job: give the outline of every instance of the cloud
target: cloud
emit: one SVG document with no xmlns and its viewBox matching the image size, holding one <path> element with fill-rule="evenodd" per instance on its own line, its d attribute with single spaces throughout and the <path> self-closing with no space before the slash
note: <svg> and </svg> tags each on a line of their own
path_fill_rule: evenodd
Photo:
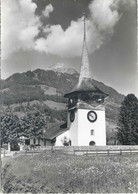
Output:
<svg viewBox="0 0 138 194">
<path fill-rule="evenodd" d="M 62 57 L 69 57 L 76 56 L 80 55 L 82 46 L 83 34 L 83 24 L 81 19 L 80 19 L 76 21 L 72 21 L 69 27 L 64 31 L 61 26 L 62 25 L 57 25 L 47 26 L 45 30 L 48 34 L 46 39 L 42 38 L 38 39 L 36 42 L 36 44 L 35 49 L 41 51 L 48 53 L 46 54 L 51 54 L 58 55 Z"/>
<path fill-rule="evenodd" d="M 48 25 L 44 30 L 46 34 L 46 38 L 41 38 L 36 41 L 35 49 L 48 54 L 52 54 L 61 56 L 62 57 L 68 57 L 79 56 L 81 55 L 83 36 L 83 18 L 80 18 L 76 21 L 71 21 L 70 26 L 64 31 L 61 26 L 62 25 L 51 25 L 53 26 Z M 97 49 L 101 46 L 101 44 L 112 36 L 114 32 L 114 28 L 119 19 L 119 14 L 117 10 L 117 9 L 112 10 L 111 8 L 112 4 L 113 6 L 114 0 L 94 0 L 89 6 L 89 11 L 90 9 L 91 16 L 86 22 L 87 39 L 89 50 L 91 53 Z"/>
<path fill-rule="evenodd" d="M 91 23 L 92 21 L 93 28 L 92 26 L 90 30 L 91 32 L 90 41 L 88 41 L 92 44 L 88 46 L 90 46 L 90 52 L 92 52 L 97 49 L 99 49 L 101 45 L 107 41 L 111 40 L 110 39 L 113 35 L 115 31 L 115 27 L 122 15 L 126 10 L 129 10 L 135 6 L 136 6 L 136 1 L 134 0 L 128 1 L 130 0 L 93 0 L 89 5 L 89 9 L 91 14 L 90 19 Z"/>
<path fill-rule="evenodd" d="M 71 23 L 65 31 L 60 24 L 56 25 L 52 25 L 48 24 L 44 27 L 40 21 L 39 17 L 35 15 L 35 11 L 37 7 L 35 3 L 31 0 L 2 0 L 2 56 L 7 56 L 7 55 L 20 49 L 29 50 L 34 50 L 48 54 L 57 55 L 63 57 L 68 57 L 81 56 L 82 51 L 83 31 L 83 18 L 78 18 L 78 20 L 69 22 Z M 94 0 L 89 4 L 90 16 L 86 21 L 87 45 L 88 43 L 89 52 L 91 53 L 100 48 L 103 43 L 110 40 L 114 33 L 115 27 L 121 16 L 121 8 L 129 9 L 131 7 L 135 5 L 135 0 Z M 49 17 L 49 14 L 54 10 L 53 6 L 49 3 L 42 12 L 45 17 Z M 38 35 L 40 31 L 40 28 L 43 29 L 43 33 L 46 35 L 38 39 Z"/>
<path fill-rule="evenodd" d="M 100 48 L 101 45 L 105 42 L 110 40 L 114 33 L 115 26 L 119 20 L 122 14 L 119 9 L 122 8 L 129 8 L 135 5 L 135 0 L 130 1 L 128 0 L 93 0 L 89 5 L 90 14 L 90 18 L 86 20 L 87 29 L 86 27 L 87 39 L 87 45 L 88 43 L 89 52 L 91 53 Z M 82 47 L 83 33 L 83 18 L 79 18 L 77 21 L 73 21 L 71 22 L 69 27 L 64 31 L 60 25 L 48 26 L 45 29 L 46 35 L 47 33 L 46 39 L 42 38 L 36 41 L 36 44 L 35 49 L 41 51 L 45 52 L 48 54 L 52 54 L 59 55 L 62 57 L 67 57 L 80 56 L 81 54 Z"/>
<path fill-rule="evenodd" d="M 96 26 L 97 30 L 102 31 L 106 31 L 110 33 L 112 33 L 113 29 L 115 25 L 119 19 L 119 15 L 117 11 L 118 10 L 112 10 L 111 7 L 112 3 L 113 5 L 114 0 L 102 0 L 104 1 L 99 0 L 95 0 L 94 2 L 89 5 L 89 7 L 91 14 L 92 19 Z"/>
<path fill-rule="evenodd" d="M 132 1 L 128 0 L 114 0 L 114 5 L 118 8 L 116 9 L 122 8 L 126 10 L 129 10 L 131 8 L 136 7 L 136 0 L 130 0 Z"/>
<path fill-rule="evenodd" d="M 32 0 L 5 0 L 7 1 L 3 0 L 1 1 L 2 5 L 2 19 L 1 17 L 2 23 L 1 35 L 2 43 L 2 59 L 4 59 L 11 53 L 16 51 L 20 49 L 33 49 L 34 47 L 34 38 L 38 35 L 39 31 L 39 28 L 41 24 L 39 18 L 35 15 L 35 11 L 37 7 L 35 3 L 32 2 Z"/>
<path fill-rule="evenodd" d="M 110 39 L 114 33 L 114 28 L 120 18 L 120 16 L 118 12 L 117 7 L 113 9 L 112 8 L 113 5 L 115 0 L 95 0 L 89 5 L 89 9 L 91 14 L 90 19 L 91 23 L 91 27 L 90 32 L 91 30 L 90 43 L 92 43 L 88 46 L 90 46 L 90 51 L 92 52 L 99 48 L 105 41 L 110 40 Z"/>
<path fill-rule="evenodd" d="M 45 17 L 49 17 L 50 14 L 54 9 L 52 5 L 53 4 L 50 4 L 46 6 L 44 11 L 42 12 Z"/>
</svg>

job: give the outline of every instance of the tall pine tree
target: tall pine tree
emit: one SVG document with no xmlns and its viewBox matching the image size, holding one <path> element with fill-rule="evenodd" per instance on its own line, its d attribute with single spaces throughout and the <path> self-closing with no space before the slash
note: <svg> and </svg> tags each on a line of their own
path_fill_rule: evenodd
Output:
<svg viewBox="0 0 138 194">
<path fill-rule="evenodd" d="M 120 144 L 125 145 L 138 145 L 138 100 L 135 96 L 134 94 L 128 94 L 125 98 L 121 105 L 119 117 L 118 130 L 118 135 L 117 133 L 118 139 Z"/>
</svg>

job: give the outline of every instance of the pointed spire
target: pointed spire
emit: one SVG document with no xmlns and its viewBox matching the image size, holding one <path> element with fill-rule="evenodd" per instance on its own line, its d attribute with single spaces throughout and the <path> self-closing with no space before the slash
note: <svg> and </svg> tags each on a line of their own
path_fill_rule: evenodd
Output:
<svg viewBox="0 0 138 194">
<path fill-rule="evenodd" d="M 106 94 L 96 87 L 94 83 L 93 83 L 90 65 L 89 63 L 88 52 L 86 40 L 86 26 L 85 13 L 84 15 L 84 35 L 83 40 L 82 57 L 82 61 L 79 79 L 78 83 L 73 90 L 68 93 L 67 92 L 64 96 L 65 98 L 69 98 L 71 96 L 76 96 L 74 95 L 79 96 L 77 95 L 84 93 L 82 94 L 90 93 L 94 95 L 101 94 L 99 95 L 107 96 L 107 94 Z"/>
<path fill-rule="evenodd" d="M 78 86 L 82 84 L 81 83 L 85 78 L 89 78 L 91 79 L 92 77 L 90 67 L 88 55 L 88 52 L 86 40 L 86 26 L 85 13 L 84 16 L 84 35 L 83 42 L 82 57 L 82 61 L 79 80 Z"/>
<path fill-rule="evenodd" d="M 86 41 L 86 22 L 85 11 L 84 13 L 84 21 L 83 19 L 84 23 L 84 41 Z"/>
</svg>

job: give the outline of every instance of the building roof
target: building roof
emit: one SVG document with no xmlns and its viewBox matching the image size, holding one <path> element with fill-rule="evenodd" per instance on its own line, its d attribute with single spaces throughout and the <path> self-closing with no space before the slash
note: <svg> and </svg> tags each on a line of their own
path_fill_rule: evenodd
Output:
<svg viewBox="0 0 138 194">
<path fill-rule="evenodd" d="M 49 123 L 48 127 L 47 127 L 45 135 L 42 137 L 44 138 L 52 140 L 53 139 L 65 132 L 70 128 L 67 127 L 67 123 L 63 122 L 59 122 L 61 123 Z"/>
<path fill-rule="evenodd" d="M 86 93 L 92 93 L 96 95 L 100 95 L 104 97 L 108 96 L 109 95 L 105 93 L 95 86 L 92 79 L 90 78 L 83 78 L 81 82 L 81 84 L 76 84 L 78 85 L 74 87 L 76 88 L 72 88 L 74 89 L 68 93 L 65 94 L 64 97 L 67 98 L 71 96 L 76 94 L 86 92 L 84 93 L 88 92 Z"/>
<path fill-rule="evenodd" d="M 85 21 L 85 16 L 84 18 L 84 37 L 83 41 L 82 56 L 82 60 L 80 74 L 78 83 L 73 90 L 68 93 L 67 93 L 63 96 L 66 98 L 68 98 L 73 95 L 77 95 L 76 94 L 84 92 L 95 93 L 99 94 L 105 97 L 108 96 L 108 95 L 96 87 L 93 82 L 92 78 L 91 69 L 88 56 L 88 51 L 86 42 L 86 38 Z"/>
</svg>

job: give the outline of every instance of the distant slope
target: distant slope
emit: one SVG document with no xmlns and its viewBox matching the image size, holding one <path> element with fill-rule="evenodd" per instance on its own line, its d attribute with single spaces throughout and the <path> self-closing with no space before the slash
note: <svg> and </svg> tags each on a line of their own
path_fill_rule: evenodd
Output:
<svg viewBox="0 0 138 194">
<path fill-rule="evenodd" d="M 59 74 L 59 67 L 55 70 L 47 70 L 37 69 L 34 71 L 29 71 L 22 73 L 18 73 L 14 74 L 5 80 L 0 82 L 1 90 L 0 95 L 1 103 L 8 105 L 14 104 L 14 107 L 19 107 L 16 109 L 20 109 L 19 104 L 26 102 L 36 102 L 40 102 L 38 107 L 42 110 L 43 105 L 41 105 L 41 102 L 45 102 L 46 108 L 49 112 L 49 114 L 53 114 L 53 117 L 60 120 L 61 119 L 58 114 L 58 111 L 66 109 L 67 100 L 63 97 L 65 93 L 70 91 L 77 83 L 79 75 L 75 70 L 68 71 L 64 69 Z M 108 121 L 106 126 L 111 130 L 116 128 L 117 120 L 118 120 L 119 108 L 124 98 L 125 97 L 117 92 L 117 91 L 101 82 L 94 80 L 95 85 L 100 89 L 109 95 L 106 105 L 106 117 Z M 50 113 L 49 107 L 52 111 L 54 108 L 55 112 Z M 63 112 L 62 115 L 63 117 Z"/>
<path fill-rule="evenodd" d="M 78 75 L 77 73 L 73 74 L 64 73 L 60 73 L 50 70 L 45 71 L 45 70 L 38 69 L 32 72 L 30 71 L 28 71 L 25 73 L 18 73 L 14 74 L 4 81 L 4 84 L 2 85 L 2 89 L 12 87 L 10 86 L 21 85 L 38 85 L 43 84 L 47 86 L 56 88 L 57 90 L 57 92 L 64 93 L 71 89 L 77 81 Z"/>
<path fill-rule="evenodd" d="M 1 87 L 4 93 L 5 92 L 9 92 L 10 91 L 6 91 L 10 89 L 12 92 L 12 90 L 16 91 L 22 89 L 26 88 L 24 87 L 30 87 L 33 91 L 33 87 L 37 87 L 36 86 L 40 87 L 41 90 L 44 91 L 44 88 L 41 87 L 43 86 L 47 86 L 53 88 L 54 93 L 54 95 L 56 90 L 56 94 L 62 94 L 62 96 L 67 92 L 71 90 L 76 84 L 77 83 L 79 74 L 75 71 L 72 74 L 68 73 L 59 73 L 55 71 L 49 70 L 36 69 L 35 71 L 28 71 L 24 73 L 16 73 L 11 76 L 5 80 L 1 82 Z M 99 87 L 100 89 L 109 94 L 109 97 L 111 101 L 117 103 L 121 103 L 124 97 L 124 95 L 119 94 L 117 91 L 110 87 L 105 85 L 101 82 L 94 80 L 95 85 Z M 46 90 L 50 90 L 50 88 L 46 88 L 45 91 L 46 93 Z"/>
</svg>

